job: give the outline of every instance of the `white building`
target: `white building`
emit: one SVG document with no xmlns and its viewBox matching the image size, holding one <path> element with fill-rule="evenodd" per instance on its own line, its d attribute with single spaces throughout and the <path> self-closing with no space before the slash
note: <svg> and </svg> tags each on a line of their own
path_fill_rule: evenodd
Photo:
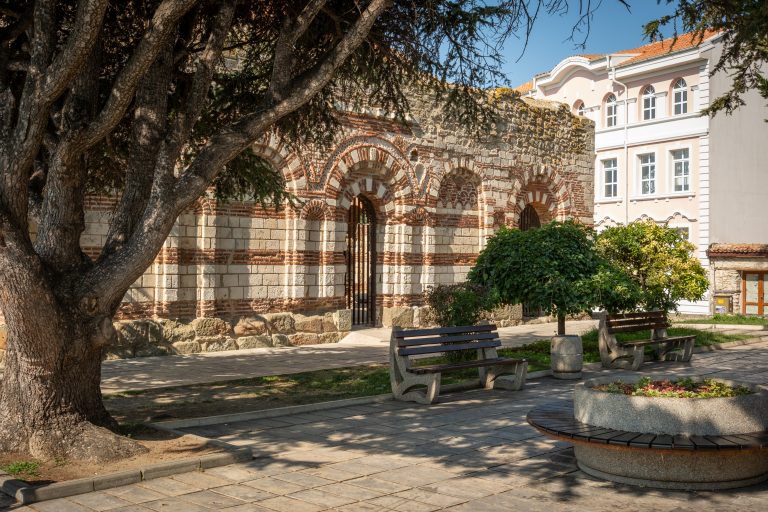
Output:
<svg viewBox="0 0 768 512">
<path fill-rule="evenodd" d="M 728 76 L 709 76 L 720 54 L 720 35 L 711 32 L 701 40 L 687 35 L 605 55 L 578 55 L 566 58 L 549 71 L 516 89 L 527 96 L 566 103 L 574 112 L 595 121 L 595 229 L 647 218 L 680 229 L 697 248 L 697 254 L 704 266 L 710 268 L 711 292 L 728 294 L 734 312 L 768 315 L 768 272 L 768 229 L 764 220 L 745 225 L 739 209 L 764 211 L 768 193 L 768 173 L 759 149 L 761 140 L 768 144 L 768 110 L 756 95 L 732 116 L 720 114 L 713 119 L 699 115 L 713 97 L 724 92 Z M 709 295 L 701 302 L 680 304 L 680 312 L 706 314 L 715 309 Z M 734 262 L 711 264 L 710 259 L 739 255 Z M 713 168 L 713 137 L 717 133 L 718 168 Z M 711 93 L 712 84 L 720 83 L 720 91 Z M 723 182 L 716 191 L 711 188 L 714 182 Z M 718 219 L 713 218 L 713 207 L 718 210 Z M 757 300 L 757 290 L 766 290 Z M 739 204 L 744 197 L 750 204 Z"/>
</svg>

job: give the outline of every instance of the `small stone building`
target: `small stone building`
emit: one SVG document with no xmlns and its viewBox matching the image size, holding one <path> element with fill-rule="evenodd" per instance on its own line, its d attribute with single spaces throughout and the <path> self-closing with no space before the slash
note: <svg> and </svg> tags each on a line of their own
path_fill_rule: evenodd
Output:
<svg viewBox="0 0 768 512">
<path fill-rule="evenodd" d="M 295 208 L 267 209 L 249 202 L 219 203 L 206 197 L 180 217 L 155 262 L 127 293 L 118 315 L 120 340 L 110 355 L 114 357 L 337 341 L 356 325 L 413 326 L 424 325 L 423 294 L 429 286 L 462 282 L 488 237 L 502 225 L 520 226 L 521 214 L 528 223 L 572 218 L 591 226 L 593 215 L 594 123 L 555 103 L 511 98 L 502 102 L 502 120 L 479 140 L 466 135 L 425 104 L 406 125 L 397 123 L 384 113 L 374 110 L 363 112 L 342 111 L 343 129 L 330 149 L 288 147 L 272 135 L 254 146 L 258 154 L 284 175 L 288 189 L 302 201 Z M 95 257 L 104 242 L 114 198 L 91 199 L 82 244 Z M 520 318 L 519 308 L 499 319 L 505 325 Z"/>
</svg>

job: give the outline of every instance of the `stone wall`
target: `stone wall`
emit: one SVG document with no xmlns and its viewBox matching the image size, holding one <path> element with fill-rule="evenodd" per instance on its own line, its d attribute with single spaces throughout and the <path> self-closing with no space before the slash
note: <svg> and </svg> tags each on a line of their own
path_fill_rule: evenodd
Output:
<svg viewBox="0 0 768 512">
<path fill-rule="evenodd" d="M 149 319 L 116 321 L 117 338 L 106 354 L 107 359 L 223 351 L 256 348 L 293 346 L 338 342 L 351 331 L 351 315 L 349 310 L 340 310 L 335 312 L 312 316 L 290 313 L 279 313 L 245 316 L 228 320 L 214 317 L 201 317 L 188 322 L 166 319 Z"/>
<path fill-rule="evenodd" d="M 322 319 L 348 308 L 345 286 L 348 211 L 355 196 L 364 195 L 374 206 L 376 218 L 376 323 L 385 325 L 404 315 L 412 325 L 423 325 L 423 293 L 429 286 L 462 282 L 489 237 L 502 225 L 517 226 L 522 209 L 531 204 L 544 220 L 574 218 L 590 226 L 593 218 L 594 125 L 590 120 L 572 115 L 566 107 L 553 103 L 512 98 L 499 101 L 500 121 L 479 139 L 463 133 L 460 127 L 446 121 L 430 102 L 414 102 L 414 116 L 405 127 L 376 109 L 354 113 L 339 107 L 343 128 L 330 149 L 290 145 L 271 135 L 253 146 L 256 152 L 284 176 L 287 188 L 302 201 L 297 206 L 266 209 L 252 202 L 220 202 L 204 197 L 180 217 L 154 263 L 127 293 L 115 320 L 142 320 L 133 324 L 120 324 L 122 339 L 109 354 L 119 356 L 220 349 L 282 342 L 285 335 L 291 344 L 333 340 L 338 330 L 254 333 L 237 335 L 240 319 L 259 318 L 276 313 L 291 313 L 295 323 L 303 322 L 301 314 Z M 116 198 L 94 197 L 88 199 L 83 247 L 86 255 L 98 257 Z M 224 319 L 229 327 L 212 338 L 194 329 L 199 318 Z"/>
</svg>

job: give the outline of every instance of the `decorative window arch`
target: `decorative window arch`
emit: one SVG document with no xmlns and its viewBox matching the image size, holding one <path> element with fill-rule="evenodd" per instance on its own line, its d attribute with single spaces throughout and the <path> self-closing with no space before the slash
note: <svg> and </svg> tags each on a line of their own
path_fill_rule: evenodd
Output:
<svg viewBox="0 0 768 512">
<path fill-rule="evenodd" d="M 573 109 L 576 114 L 580 116 L 584 116 L 586 111 L 584 102 L 581 100 L 577 100 L 574 105 Z"/>
<path fill-rule="evenodd" d="M 643 120 L 651 120 L 656 118 L 656 93 L 654 88 L 651 84 L 642 89 L 641 101 Z"/>
<path fill-rule="evenodd" d="M 606 127 L 612 127 L 617 126 L 617 100 L 615 94 L 609 94 L 605 99 L 605 117 Z"/>
<path fill-rule="evenodd" d="M 688 94 L 687 91 L 687 83 L 682 77 L 673 82 L 672 92 L 673 108 L 673 115 L 680 115 L 687 113 Z"/>
</svg>

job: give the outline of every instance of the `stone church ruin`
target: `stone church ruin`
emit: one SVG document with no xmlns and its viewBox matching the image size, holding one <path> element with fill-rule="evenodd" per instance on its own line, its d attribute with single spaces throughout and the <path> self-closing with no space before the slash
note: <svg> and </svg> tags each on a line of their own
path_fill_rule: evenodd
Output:
<svg viewBox="0 0 768 512">
<path fill-rule="evenodd" d="M 255 146 L 256 153 L 284 176 L 287 188 L 303 202 L 295 207 L 263 208 L 256 202 L 218 202 L 212 198 L 201 198 L 194 208 L 181 215 L 154 263 L 127 293 L 116 319 L 119 336 L 108 357 L 123 357 L 335 342 L 356 326 L 375 325 L 412 327 L 424 324 L 423 292 L 430 286 L 462 282 L 488 238 L 502 225 L 513 226 L 572 218 L 591 226 L 593 215 L 594 126 L 591 121 L 572 115 L 566 107 L 553 103 L 511 98 L 501 101 L 502 121 L 480 140 L 464 135 L 427 106 L 416 110 L 406 126 L 373 109 L 365 112 L 340 111 L 344 128 L 331 148 L 294 150 L 271 135 Z M 97 257 L 105 240 L 109 218 L 117 200 L 112 197 L 90 197 L 81 244 L 86 254 Z M 500 326 L 518 321 L 519 309 L 500 319 Z M 0 326 L 0 350 L 4 342 Z"/>
</svg>

